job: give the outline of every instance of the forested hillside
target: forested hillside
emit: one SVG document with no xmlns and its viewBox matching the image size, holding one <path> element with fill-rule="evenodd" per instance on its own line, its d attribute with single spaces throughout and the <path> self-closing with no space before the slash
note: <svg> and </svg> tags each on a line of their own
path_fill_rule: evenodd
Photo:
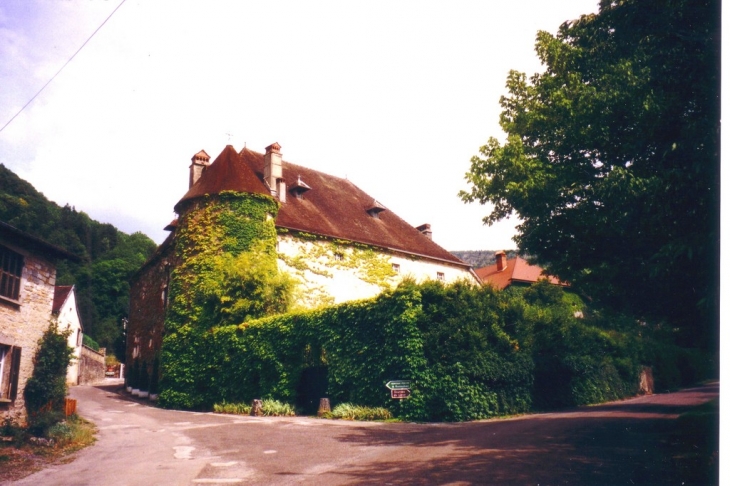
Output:
<svg viewBox="0 0 730 486">
<path fill-rule="evenodd" d="M 102 346 L 114 351 L 119 358 L 123 358 L 122 319 L 127 316 L 129 296 L 129 278 L 144 262 L 156 248 L 156 244 L 147 236 L 139 232 L 129 235 L 117 230 L 113 225 L 98 222 L 67 204 L 63 208 L 49 200 L 31 185 L 0 163 L 0 220 L 78 255 L 82 261 L 78 263 L 62 261 L 58 265 L 57 284 L 62 285 L 76 284 L 78 306 L 85 332 Z"/>
</svg>

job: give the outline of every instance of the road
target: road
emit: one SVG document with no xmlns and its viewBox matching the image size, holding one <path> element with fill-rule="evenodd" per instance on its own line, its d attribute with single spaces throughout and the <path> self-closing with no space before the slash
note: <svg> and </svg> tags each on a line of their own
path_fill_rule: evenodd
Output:
<svg viewBox="0 0 730 486">
<path fill-rule="evenodd" d="M 78 399 L 78 413 L 98 425 L 98 443 L 77 453 L 74 461 L 48 468 L 13 484 L 26 485 L 152 485 L 236 484 L 276 485 L 403 484 L 523 484 L 546 485 L 569 484 L 671 484 L 673 479 L 667 440 L 672 420 L 682 413 L 719 395 L 718 383 L 669 394 L 652 395 L 614 403 L 554 413 L 530 415 L 515 418 L 454 424 L 364 423 L 297 417 L 266 418 L 161 410 L 126 396 L 118 387 L 74 387 L 71 395 Z"/>
</svg>

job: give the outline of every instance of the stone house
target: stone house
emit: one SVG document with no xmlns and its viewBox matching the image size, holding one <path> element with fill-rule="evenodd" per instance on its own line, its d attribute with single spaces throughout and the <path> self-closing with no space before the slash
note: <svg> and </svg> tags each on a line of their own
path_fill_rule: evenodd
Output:
<svg viewBox="0 0 730 486">
<path fill-rule="evenodd" d="M 448 283 L 463 279 L 479 285 L 480 281 L 471 267 L 433 242 L 430 224 L 413 227 L 350 181 L 283 160 L 280 145 L 274 142 L 261 153 L 245 148 L 239 152 L 228 144 L 213 162 L 204 150 L 195 154 L 190 165 L 188 190 L 174 207 L 178 217 L 165 228 L 171 233 L 154 255 L 133 278 L 131 283 L 129 320 L 127 332 L 127 366 L 137 359 L 152 363 L 161 346 L 171 273 L 181 264 L 180 254 L 195 255 L 196 248 L 181 248 L 189 227 L 181 228 L 207 207 L 227 193 L 245 194 L 272 202 L 272 209 L 264 216 L 272 230 L 265 238 L 275 238 L 279 270 L 289 273 L 298 283 L 300 291 L 298 305 L 307 308 L 372 297 L 408 277 L 418 281 L 432 279 Z"/>
<path fill-rule="evenodd" d="M 22 420 L 25 416 L 25 403 L 23 395 L 25 385 L 33 370 L 33 359 L 41 336 L 48 328 L 52 317 L 56 272 L 56 262 L 60 259 L 79 260 L 76 256 L 0 221 L 0 415 Z"/>
<path fill-rule="evenodd" d="M 501 290 L 512 285 L 523 285 L 528 286 L 533 284 L 542 278 L 547 278 L 550 283 L 556 285 L 567 286 L 554 277 L 550 276 L 544 274 L 543 269 L 539 266 L 530 264 L 524 259 L 519 256 L 508 260 L 505 251 L 496 252 L 496 263 L 488 266 L 476 269 L 475 271 L 484 284 L 489 284 Z"/>
<path fill-rule="evenodd" d="M 73 349 L 73 356 L 67 372 L 67 377 L 66 381 L 68 385 L 79 385 L 82 346 L 83 342 L 83 329 L 80 317 L 77 309 L 75 287 L 76 286 L 71 285 L 67 286 L 55 286 L 52 313 L 57 319 L 59 331 L 71 331 L 68 337 L 68 346 Z"/>
</svg>

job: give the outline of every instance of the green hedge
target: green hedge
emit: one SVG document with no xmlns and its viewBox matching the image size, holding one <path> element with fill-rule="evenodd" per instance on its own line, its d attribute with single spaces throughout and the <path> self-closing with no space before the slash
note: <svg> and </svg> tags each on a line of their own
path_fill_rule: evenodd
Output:
<svg viewBox="0 0 730 486">
<path fill-rule="evenodd" d="M 100 347 L 98 343 L 92 338 L 89 336 L 83 333 L 82 337 L 83 345 L 88 347 L 94 350 L 95 351 L 99 351 Z"/>
<path fill-rule="evenodd" d="M 163 378 L 160 402 L 163 406 L 192 409 L 209 409 L 216 403 L 249 402 L 254 398 L 274 399 L 294 404 L 304 369 L 326 365 L 328 372 L 327 394 L 333 405 L 344 403 L 387 408 L 394 416 L 408 420 L 460 421 L 606 401 L 636 394 L 641 366 L 652 365 L 674 370 L 680 360 L 666 357 L 661 365 L 659 349 L 672 347 L 647 337 L 650 331 L 633 321 L 620 331 L 609 328 L 605 316 L 589 313 L 575 296 L 542 282 L 528 289 L 513 289 L 504 292 L 458 283 L 447 287 L 435 281 L 419 285 L 408 282 L 375 298 L 307 312 L 285 314 L 206 330 L 198 326 L 183 326 L 165 336 L 163 347 Z M 407 400 L 392 400 L 385 383 L 395 380 L 411 380 L 412 394 Z M 659 383 L 672 373 L 659 370 Z M 585 319 L 574 316 L 577 309 L 587 313 Z"/>
</svg>

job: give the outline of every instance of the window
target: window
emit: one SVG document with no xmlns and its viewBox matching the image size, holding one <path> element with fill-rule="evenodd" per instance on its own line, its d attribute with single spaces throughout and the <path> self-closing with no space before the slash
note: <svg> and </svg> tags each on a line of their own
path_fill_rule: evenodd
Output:
<svg viewBox="0 0 730 486">
<path fill-rule="evenodd" d="M 0 403 L 5 402 L 11 402 L 15 400 L 17 393 L 18 379 L 20 364 L 21 348 L 2 344 L 0 344 Z"/>
<path fill-rule="evenodd" d="M 335 252 L 334 255 L 335 262 L 336 261 L 342 261 L 344 260 L 344 256 L 343 253 L 339 252 Z"/>
<path fill-rule="evenodd" d="M 392 269 L 396 274 L 400 274 L 400 264 L 394 263 L 392 265 Z"/>
<path fill-rule="evenodd" d="M 23 256 L 5 247 L 0 246 L 0 296 L 18 301 L 19 297 L 20 286 L 23 266 Z"/>
<path fill-rule="evenodd" d="M 437 280 L 443 282 L 445 280 L 445 276 L 443 272 L 437 272 Z"/>
</svg>

